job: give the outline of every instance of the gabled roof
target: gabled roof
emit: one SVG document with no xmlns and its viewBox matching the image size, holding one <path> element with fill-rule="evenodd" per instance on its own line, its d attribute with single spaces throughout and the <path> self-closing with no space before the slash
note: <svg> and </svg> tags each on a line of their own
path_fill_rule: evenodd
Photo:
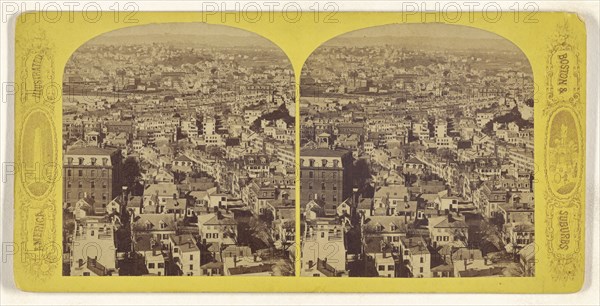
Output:
<svg viewBox="0 0 600 306">
<path fill-rule="evenodd" d="M 140 214 L 135 217 L 133 229 L 135 231 L 151 231 L 155 230 L 164 231 L 175 231 L 175 223 L 172 214 Z M 164 224 L 165 228 L 161 228 L 160 224 Z"/>
<path fill-rule="evenodd" d="M 235 267 L 229 268 L 229 272 L 232 276 L 233 275 L 254 274 L 259 273 L 271 272 L 272 270 L 273 264 L 259 264 L 261 265 L 251 266 L 245 266 Z"/>
<path fill-rule="evenodd" d="M 452 218 L 450 221 L 449 218 L 445 218 L 440 222 L 433 227 L 438 228 L 468 228 L 468 226 L 463 220 L 459 220 Z"/>
<path fill-rule="evenodd" d="M 534 243 L 530 243 L 524 247 L 519 251 L 519 255 L 527 261 L 533 260 L 535 256 L 536 251 Z"/>
<path fill-rule="evenodd" d="M 317 148 L 313 149 L 309 148 L 305 148 L 301 150 L 301 156 L 304 157 L 342 157 L 351 152 L 347 150 L 337 149 L 331 149 Z"/>
<path fill-rule="evenodd" d="M 170 234 L 170 239 L 174 244 L 180 248 L 182 252 L 198 252 L 200 251 L 196 244 L 196 241 L 192 235 L 188 234 L 176 235 L 172 234 L 171 236 Z"/>
<path fill-rule="evenodd" d="M 371 209 L 373 199 L 371 198 L 361 198 L 358 203 L 358 205 L 357 209 L 361 209 L 366 210 L 364 209 L 368 210 Z"/>
<path fill-rule="evenodd" d="M 336 273 L 336 269 L 334 268 L 325 261 L 320 259 L 317 259 L 317 270 L 323 274 L 328 277 L 333 277 L 337 276 Z"/>
<path fill-rule="evenodd" d="M 159 242 L 154 241 L 154 244 L 153 241 L 154 237 L 150 234 L 139 234 L 135 236 L 134 245 L 134 250 L 138 252 L 142 252 L 156 250 L 161 250 L 161 246 Z"/>
<path fill-rule="evenodd" d="M 144 191 L 144 196 L 150 196 L 158 194 L 160 196 L 171 196 L 174 194 L 178 194 L 177 186 L 175 184 L 171 183 L 161 183 L 157 184 L 151 184 L 146 187 Z"/>
<path fill-rule="evenodd" d="M 490 267 L 492 268 L 478 270 L 474 269 L 464 270 L 466 271 L 460 271 L 458 272 L 461 278 L 462 277 L 484 277 L 499 276 L 503 276 L 501 272 L 505 269 L 502 267 Z"/>
<path fill-rule="evenodd" d="M 220 226 L 229 225 L 237 225 L 237 222 L 232 218 L 225 216 L 219 217 L 218 215 L 214 215 L 213 217 L 204 223 L 204 225 L 222 225 Z"/>
<path fill-rule="evenodd" d="M 173 160 L 175 161 L 192 162 L 194 162 L 194 161 L 184 154 L 180 155 Z"/>
<path fill-rule="evenodd" d="M 423 162 L 417 158 L 416 157 L 412 157 L 405 162 L 405 163 L 418 164 L 423 164 Z"/>
<path fill-rule="evenodd" d="M 99 148 L 101 147 L 89 146 L 87 147 L 79 147 L 73 148 L 66 152 L 65 156 L 72 155 L 107 155 L 109 156 L 115 153 L 119 149 Z"/>
<path fill-rule="evenodd" d="M 228 245 L 225 249 L 222 250 L 222 256 L 225 257 L 233 257 L 234 255 L 240 257 L 248 257 L 252 256 L 252 252 L 249 246 L 244 246 Z"/>
<path fill-rule="evenodd" d="M 388 194 L 390 198 L 401 198 L 409 194 L 408 189 L 408 188 L 404 186 L 398 185 L 391 185 L 387 186 L 382 186 L 376 189 L 374 197 L 377 198 L 384 198 L 388 196 Z"/>
<path fill-rule="evenodd" d="M 371 216 L 366 219 L 364 224 L 365 228 L 365 231 L 372 233 L 407 233 L 407 226 L 404 216 Z"/>
<path fill-rule="evenodd" d="M 392 249 L 390 245 L 386 243 L 383 236 L 368 236 L 366 237 L 365 238 L 365 253 L 370 254 L 382 253 L 384 250 L 390 253 Z"/>
<path fill-rule="evenodd" d="M 405 248 L 408 248 L 413 255 L 428 254 L 430 254 L 430 252 L 425 241 L 422 237 L 400 237 L 401 241 Z"/>
<path fill-rule="evenodd" d="M 528 222 L 524 222 L 522 223 L 509 223 L 504 225 L 505 228 L 507 229 L 512 227 L 512 230 L 515 232 L 533 232 L 535 231 L 535 227 L 534 224 Z"/>
<path fill-rule="evenodd" d="M 165 209 L 185 209 L 186 207 L 186 200 L 184 199 L 180 199 L 166 198 L 164 204 Z"/>
<path fill-rule="evenodd" d="M 222 269 L 223 267 L 223 262 L 215 261 L 213 261 L 205 264 L 199 267 L 202 269 Z"/>
<path fill-rule="evenodd" d="M 478 249 L 460 248 L 458 249 L 452 253 L 452 257 L 453 261 L 458 261 L 466 259 L 469 260 L 483 260 L 483 256 L 481 250 Z"/>
</svg>

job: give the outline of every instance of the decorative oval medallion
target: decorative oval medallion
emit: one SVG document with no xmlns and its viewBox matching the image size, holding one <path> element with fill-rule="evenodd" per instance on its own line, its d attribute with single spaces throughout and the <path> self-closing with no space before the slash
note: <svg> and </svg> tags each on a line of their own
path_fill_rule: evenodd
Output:
<svg viewBox="0 0 600 306">
<path fill-rule="evenodd" d="M 567 108 L 560 108 L 551 117 L 547 135 L 546 172 L 549 188 L 556 195 L 562 197 L 567 197 L 573 193 L 577 188 L 582 174 L 581 168 L 579 164 L 580 160 L 580 154 L 584 151 L 580 148 L 581 140 L 580 130 L 577 120 L 573 111 Z"/>
<path fill-rule="evenodd" d="M 24 122 L 21 134 L 21 159 L 18 166 L 21 173 L 21 177 L 23 185 L 28 193 L 36 198 L 40 198 L 46 195 L 51 190 L 54 183 L 60 173 L 60 164 L 56 163 L 55 132 L 54 125 L 46 113 L 40 110 L 33 110 L 26 118 Z"/>
</svg>

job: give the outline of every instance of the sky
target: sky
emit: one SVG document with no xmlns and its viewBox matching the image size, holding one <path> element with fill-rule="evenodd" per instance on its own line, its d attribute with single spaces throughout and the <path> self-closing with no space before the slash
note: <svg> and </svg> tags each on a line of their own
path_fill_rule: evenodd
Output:
<svg viewBox="0 0 600 306">
<path fill-rule="evenodd" d="M 117 30 L 102 35 L 108 37 L 139 35 L 173 34 L 186 35 L 217 35 L 232 36 L 253 37 L 257 36 L 256 34 L 243 30 L 228 26 L 214 25 L 198 22 L 191 23 L 166 23 L 142 25 L 134 26 Z"/>
<path fill-rule="evenodd" d="M 503 39 L 499 35 L 479 29 L 460 25 L 452 25 L 437 23 L 429 23 L 425 24 L 394 24 L 374 27 L 358 30 L 344 34 L 344 37 L 362 37 L 366 36 L 371 37 L 387 36 L 402 37 L 412 37 L 419 36 L 433 38 L 457 38 L 480 39 Z"/>
</svg>

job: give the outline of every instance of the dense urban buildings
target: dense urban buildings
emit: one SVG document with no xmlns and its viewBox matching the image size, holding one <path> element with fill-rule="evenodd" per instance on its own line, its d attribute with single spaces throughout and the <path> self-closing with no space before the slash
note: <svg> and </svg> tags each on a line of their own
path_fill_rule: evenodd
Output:
<svg viewBox="0 0 600 306">
<path fill-rule="evenodd" d="M 301 276 L 400 277 L 456 277 L 531 276 L 535 273 L 534 248 L 533 77 L 528 60 L 516 46 L 498 36 L 474 28 L 437 24 L 382 26 L 353 32 L 334 38 L 321 46 L 309 57 L 302 71 L 300 104 L 301 138 L 300 164 L 301 174 Z"/>
<path fill-rule="evenodd" d="M 222 26 L 192 23 L 137 26 L 101 35 L 76 50 L 65 67 L 63 113 L 63 274 L 82 276 L 252 276 L 361 277 L 522 277 L 535 275 L 535 245 L 533 78 L 528 60 L 516 46 L 501 37 L 474 28 L 437 24 L 389 25 L 348 33 L 326 42 L 307 59 L 300 76 L 300 112 L 296 114 L 294 72 L 285 54 L 270 42 L 254 34 Z M 296 115 L 300 123 L 300 135 L 296 135 Z"/>
<path fill-rule="evenodd" d="M 64 275 L 91 276 L 151 275 L 158 276 L 286 276 L 294 274 L 295 246 L 295 95 L 293 70 L 285 54 L 269 41 L 254 34 L 228 27 L 189 23 L 137 26 L 108 33 L 95 38 L 76 50 L 65 67 L 63 113 L 63 148 L 64 164 L 63 209 Z"/>
</svg>

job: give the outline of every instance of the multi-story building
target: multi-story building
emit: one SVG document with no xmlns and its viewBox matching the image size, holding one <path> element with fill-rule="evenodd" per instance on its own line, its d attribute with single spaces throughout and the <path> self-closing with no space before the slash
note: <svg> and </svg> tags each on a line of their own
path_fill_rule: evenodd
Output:
<svg viewBox="0 0 600 306">
<path fill-rule="evenodd" d="M 426 243 L 422 237 L 401 237 L 401 253 L 402 259 L 407 265 L 413 277 L 421 278 L 426 277 L 431 277 L 431 254 Z"/>
<path fill-rule="evenodd" d="M 116 251 L 113 225 L 103 217 L 88 217 L 76 223 L 70 257 L 71 259 L 70 276 L 104 276 L 116 274 Z"/>
<path fill-rule="evenodd" d="M 302 244 L 302 266 L 301 275 L 306 276 L 343 276 L 346 272 L 346 249 L 344 241 L 344 233 L 343 226 L 339 221 L 334 218 L 316 218 L 307 222 Z"/>
<path fill-rule="evenodd" d="M 301 171 L 300 175 L 301 185 L 301 205 L 303 206 L 312 199 L 319 199 L 330 205 L 337 205 L 352 194 L 352 178 L 351 174 L 352 160 L 352 155 L 350 151 L 335 149 L 316 148 L 318 149 L 302 149 L 300 163 Z"/>
<path fill-rule="evenodd" d="M 184 234 L 182 235 L 170 235 L 170 243 L 169 247 L 173 260 L 180 270 L 183 276 L 197 276 L 201 275 L 200 262 L 200 251 L 196 244 L 196 241 L 191 234 Z"/>
<path fill-rule="evenodd" d="M 65 153 L 63 167 L 63 201 L 69 206 L 74 205 L 79 199 L 86 198 L 90 198 L 94 199 L 94 206 L 91 211 L 95 214 L 103 214 L 105 211 L 105 206 L 121 192 L 121 183 L 122 161 L 120 150 L 96 147 L 79 147 L 72 149 Z"/>
</svg>

